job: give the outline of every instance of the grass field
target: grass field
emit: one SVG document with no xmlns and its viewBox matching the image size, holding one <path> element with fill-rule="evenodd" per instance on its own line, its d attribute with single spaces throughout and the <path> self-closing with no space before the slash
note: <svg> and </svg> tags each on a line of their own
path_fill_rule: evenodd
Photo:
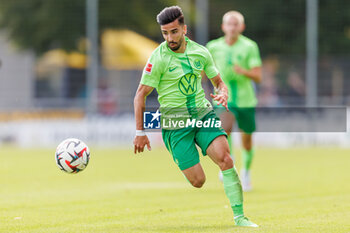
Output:
<svg viewBox="0 0 350 233">
<path fill-rule="evenodd" d="M 217 178 L 218 168 L 207 158 L 202 158 L 202 163 L 207 175 L 207 181 L 202 189 L 192 188 L 183 177 L 165 150 L 156 150 L 135 156 L 130 150 L 95 150 L 91 147 L 91 159 L 88 168 L 81 173 L 73 175 L 62 172 L 55 165 L 53 150 L 23 150 L 12 148 L 0 148 L 0 232 L 33 232 L 37 233 L 90 232 L 205 232 L 277 232 L 281 233 L 294 232 L 350 232 L 350 150 L 333 148 L 323 149 L 312 148 L 304 149 L 257 149 L 257 155 L 253 165 L 254 191 L 245 194 L 245 211 L 247 216 L 261 226 L 256 229 L 235 227 L 232 218 L 232 213 L 224 194 L 222 185 Z"/>
</svg>

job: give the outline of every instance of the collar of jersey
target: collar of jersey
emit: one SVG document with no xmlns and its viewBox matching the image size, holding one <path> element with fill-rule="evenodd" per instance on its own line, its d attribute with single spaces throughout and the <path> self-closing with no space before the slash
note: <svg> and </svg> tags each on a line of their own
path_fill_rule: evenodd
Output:
<svg viewBox="0 0 350 233">
<path fill-rule="evenodd" d="M 184 53 L 177 53 L 171 50 L 168 46 L 166 42 L 165 41 L 165 45 L 167 49 L 172 55 L 177 56 L 183 56 L 187 54 L 187 52 L 190 40 L 187 36 L 185 36 L 185 40 L 187 43 Z"/>
<path fill-rule="evenodd" d="M 236 43 L 235 43 L 232 45 L 228 45 L 225 40 L 225 39 L 224 35 L 222 38 L 221 36 L 222 43 L 228 47 L 228 48 L 232 48 L 236 46 L 241 40 L 242 39 L 242 35 L 239 35 L 237 40 Z"/>
</svg>

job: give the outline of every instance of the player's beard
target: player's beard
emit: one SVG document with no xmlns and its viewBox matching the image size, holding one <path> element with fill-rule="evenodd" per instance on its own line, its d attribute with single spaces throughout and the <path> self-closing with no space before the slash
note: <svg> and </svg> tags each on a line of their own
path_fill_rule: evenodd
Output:
<svg viewBox="0 0 350 233">
<path fill-rule="evenodd" d="M 173 51 L 177 51 L 181 46 L 183 42 L 183 37 L 178 41 L 180 42 L 175 42 L 175 43 L 179 44 L 175 47 L 171 47 L 170 44 L 173 43 L 174 43 L 174 42 L 170 42 L 168 43 L 168 47 Z"/>
</svg>

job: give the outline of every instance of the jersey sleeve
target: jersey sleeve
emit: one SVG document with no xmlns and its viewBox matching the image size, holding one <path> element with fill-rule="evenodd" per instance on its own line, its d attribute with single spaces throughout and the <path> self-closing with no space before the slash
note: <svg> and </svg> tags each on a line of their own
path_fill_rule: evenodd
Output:
<svg viewBox="0 0 350 233">
<path fill-rule="evenodd" d="M 162 76 L 163 65 L 159 54 L 158 56 L 157 50 L 153 52 L 146 65 L 143 71 L 142 76 L 140 83 L 141 84 L 149 86 L 156 88 L 158 87 L 160 81 L 160 77 Z"/>
<path fill-rule="evenodd" d="M 209 79 L 213 78 L 219 74 L 219 73 L 214 63 L 212 56 L 208 50 L 206 48 L 205 50 L 206 58 L 206 62 L 204 67 L 204 71 Z"/>
<path fill-rule="evenodd" d="M 214 42 L 211 41 L 207 43 L 206 46 L 206 47 L 211 54 L 212 52 L 212 46 L 213 48 L 212 43 Z"/>
<path fill-rule="evenodd" d="M 254 43 L 251 47 L 249 52 L 248 65 L 250 69 L 256 67 L 260 67 L 262 64 L 258 47 L 256 43 Z"/>
</svg>

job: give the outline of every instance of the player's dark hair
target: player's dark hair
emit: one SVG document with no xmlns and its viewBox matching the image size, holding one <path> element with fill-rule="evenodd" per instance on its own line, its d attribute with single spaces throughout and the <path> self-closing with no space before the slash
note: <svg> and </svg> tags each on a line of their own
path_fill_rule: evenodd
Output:
<svg viewBox="0 0 350 233">
<path fill-rule="evenodd" d="M 172 7 L 167 7 L 162 10 L 157 16 L 157 21 L 159 25 L 164 25 L 172 22 L 178 19 L 179 24 L 183 25 L 184 23 L 184 16 L 182 11 L 180 7 L 178 6 L 170 6 Z"/>
</svg>

